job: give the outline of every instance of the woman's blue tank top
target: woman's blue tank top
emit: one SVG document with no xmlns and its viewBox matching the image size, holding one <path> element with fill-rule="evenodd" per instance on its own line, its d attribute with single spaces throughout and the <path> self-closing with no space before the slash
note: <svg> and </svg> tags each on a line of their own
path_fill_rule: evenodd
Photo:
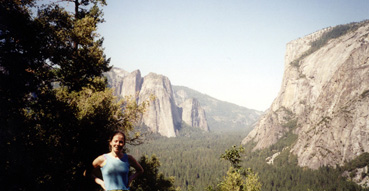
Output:
<svg viewBox="0 0 369 191">
<path fill-rule="evenodd" d="M 129 179 L 128 175 L 130 167 L 128 159 L 128 156 L 125 152 L 123 156 L 121 159 L 114 158 L 108 154 L 103 154 L 106 159 L 106 163 L 101 169 L 102 174 L 106 189 L 109 190 L 129 190 L 129 184 L 128 186 Z"/>
</svg>

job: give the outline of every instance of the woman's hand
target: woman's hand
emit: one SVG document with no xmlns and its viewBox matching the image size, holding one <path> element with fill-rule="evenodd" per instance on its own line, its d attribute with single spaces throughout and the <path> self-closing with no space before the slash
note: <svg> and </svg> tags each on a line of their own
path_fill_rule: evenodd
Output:
<svg viewBox="0 0 369 191">
<path fill-rule="evenodd" d="M 143 174 L 144 170 L 140 164 L 130 155 L 128 155 L 129 162 L 131 166 L 135 169 L 136 173 L 132 174 L 129 178 L 129 186 L 131 186 L 132 182 L 139 176 L 142 174 Z"/>
<path fill-rule="evenodd" d="M 102 155 L 101 155 L 95 159 L 92 164 L 93 169 L 91 173 L 91 175 L 95 182 L 96 183 L 101 186 L 104 190 L 106 190 L 104 182 L 102 179 L 96 176 L 96 170 L 100 167 L 102 167 L 105 161 L 105 157 Z"/>
<path fill-rule="evenodd" d="M 95 178 L 95 182 L 99 185 L 105 190 L 106 190 L 105 185 L 103 180 L 99 178 Z"/>
</svg>

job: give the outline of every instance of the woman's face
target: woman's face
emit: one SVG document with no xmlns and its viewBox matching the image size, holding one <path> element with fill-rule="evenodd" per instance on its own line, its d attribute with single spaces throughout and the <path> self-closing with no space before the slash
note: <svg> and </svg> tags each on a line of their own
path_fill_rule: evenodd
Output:
<svg viewBox="0 0 369 191">
<path fill-rule="evenodd" d="M 115 135 L 111 141 L 110 144 L 112 151 L 117 152 L 121 152 L 123 149 L 125 143 L 124 140 L 124 136 L 121 134 L 119 133 Z"/>
</svg>

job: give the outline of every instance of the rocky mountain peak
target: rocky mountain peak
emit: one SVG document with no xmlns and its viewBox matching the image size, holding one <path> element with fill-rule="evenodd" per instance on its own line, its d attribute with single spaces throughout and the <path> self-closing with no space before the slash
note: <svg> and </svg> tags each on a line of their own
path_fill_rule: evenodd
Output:
<svg viewBox="0 0 369 191">
<path fill-rule="evenodd" d="M 139 102 L 149 100 L 151 95 L 155 95 L 155 100 L 151 103 L 144 114 L 143 119 L 143 123 L 151 129 L 151 131 L 156 132 L 164 136 L 171 137 L 176 137 L 176 130 L 180 128 L 181 122 L 181 117 L 177 107 L 175 104 L 173 96 L 173 92 L 170 81 L 167 77 L 153 73 L 151 73 L 144 77 L 140 93 L 139 94 Z"/>
<path fill-rule="evenodd" d="M 199 102 L 197 99 L 191 98 L 186 100 L 180 105 L 180 108 L 182 108 L 182 120 L 187 124 L 188 124 L 193 127 L 197 127 L 205 131 L 209 131 L 209 127 L 206 118 L 205 110 L 201 107 Z"/>
<path fill-rule="evenodd" d="M 170 80 L 165 76 L 153 73 L 150 73 L 142 78 L 140 70 L 136 70 L 130 73 L 118 68 L 111 68 L 113 69 L 105 74 L 108 80 L 109 86 L 114 89 L 114 94 L 119 97 L 134 96 L 139 104 L 150 99 L 153 95 L 156 99 L 152 102 L 151 102 L 142 118 L 141 125 L 147 127 L 153 132 L 161 134 L 162 136 L 171 137 L 175 137 L 182 124 L 182 121 L 186 123 L 190 126 L 202 129 L 205 131 L 209 131 L 209 127 L 206 120 L 205 110 L 201 107 L 199 102 L 194 99 L 189 103 L 183 105 L 181 109 L 176 103 L 174 96 L 173 89 Z"/>
<path fill-rule="evenodd" d="M 362 22 L 328 28 L 288 43 L 286 52 L 284 76 L 279 94 L 265 114 L 261 118 L 253 131 L 243 140 L 243 144 L 252 141 L 256 142 L 256 149 L 266 148 L 275 143 L 288 132 L 293 132 L 298 137 L 292 146 L 291 153 L 297 155 L 299 165 L 315 169 L 325 165 L 332 166 L 341 165 L 365 152 L 369 152 L 369 40 L 369 22 Z"/>
</svg>

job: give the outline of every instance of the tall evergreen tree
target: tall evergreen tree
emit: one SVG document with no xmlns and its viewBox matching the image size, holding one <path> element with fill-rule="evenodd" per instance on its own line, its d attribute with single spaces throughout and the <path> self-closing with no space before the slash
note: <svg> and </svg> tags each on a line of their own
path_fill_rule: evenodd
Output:
<svg viewBox="0 0 369 191">
<path fill-rule="evenodd" d="M 236 146 L 232 146 L 232 148 L 225 151 L 225 153 L 221 155 L 221 159 L 229 161 L 232 165 L 227 172 L 227 174 L 214 190 L 210 185 L 206 190 L 211 191 L 261 191 L 261 185 L 258 175 L 253 172 L 250 168 L 246 169 L 239 165 L 241 161 L 241 155 L 245 150 L 241 145 L 238 149 Z"/>
<path fill-rule="evenodd" d="M 107 59 L 102 49 L 103 38 L 99 38 L 99 35 L 96 31 L 98 24 L 103 22 L 102 16 L 103 14 L 99 7 L 107 4 L 104 0 L 64 0 L 64 2 L 72 2 L 74 6 L 74 12 L 69 12 L 65 9 L 57 4 L 51 4 L 39 12 L 38 20 L 46 25 L 48 25 L 54 34 L 53 38 L 54 40 L 52 44 L 48 47 L 51 53 L 50 63 L 54 68 L 58 81 L 63 86 L 67 87 L 69 91 L 78 91 L 89 84 L 92 84 L 96 87 L 102 84 L 96 84 L 95 77 L 101 77 L 103 72 L 107 72 L 110 68 L 109 65 L 110 59 Z"/>
<path fill-rule="evenodd" d="M 29 165 L 27 156 L 28 150 L 27 146 L 32 135 L 28 134 L 29 127 L 25 115 L 37 100 L 37 95 L 51 87 L 51 80 L 49 76 L 49 69 L 46 64 L 47 52 L 45 48 L 48 40 L 46 32 L 41 24 L 33 20 L 29 12 L 34 2 L 31 0 L 25 1 L 5 0 L 0 3 L 0 108 L 0 119 L 1 123 L 0 134 L 0 146 L 2 157 L 0 157 L 0 168 L 4 170 L 0 178 L 0 182 L 4 190 L 15 190 L 22 186 L 12 180 L 17 181 L 24 185 L 33 185 L 32 180 L 26 177 Z"/>
<path fill-rule="evenodd" d="M 102 39 L 97 38 L 96 25 L 102 21 L 102 13 L 97 4 L 104 5 L 106 1 L 73 0 L 75 7 L 74 12 L 69 12 L 57 4 L 50 4 L 38 10 L 38 16 L 32 17 L 30 11 L 33 5 L 33 1 L 4 0 L 0 6 L 0 99 L 1 105 L 0 116 L 2 123 L 0 134 L 1 147 L 2 154 L 0 167 L 5 171 L 1 173 L 0 181 L 3 190 L 90 190 L 88 180 L 83 176 L 83 172 L 91 163 L 96 156 L 108 150 L 107 136 L 114 130 L 119 129 L 126 131 L 132 130 L 134 124 L 144 109 L 145 104 L 138 106 L 135 101 L 123 100 L 119 102 L 112 95 L 112 91 L 106 88 L 106 80 L 102 76 L 103 72 L 109 70 L 109 59 L 105 58 L 102 46 Z"/>
</svg>

